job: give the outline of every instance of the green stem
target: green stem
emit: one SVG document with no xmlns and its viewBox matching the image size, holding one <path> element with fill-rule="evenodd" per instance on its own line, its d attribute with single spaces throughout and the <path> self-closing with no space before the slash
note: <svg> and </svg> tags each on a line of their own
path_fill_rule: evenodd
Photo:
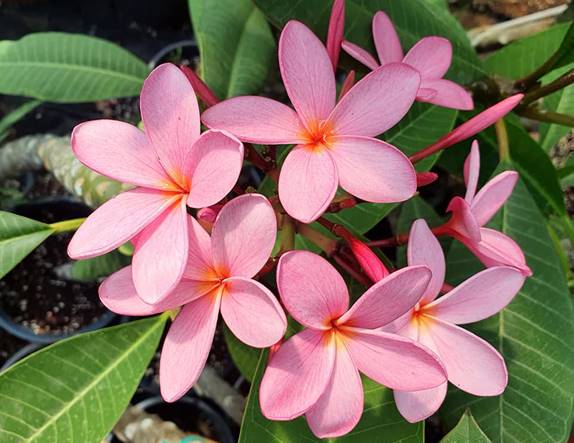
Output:
<svg viewBox="0 0 574 443">
<path fill-rule="evenodd" d="M 87 218 L 78 218 L 76 219 L 72 219 L 59 222 L 53 223 L 49 225 L 56 233 L 60 233 L 72 231 L 76 230 Z"/>
<path fill-rule="evenodd" d="M 528 107 L 524 109 L 517 111 L 518 114 L 524 117 L 539 121 L 557 124 L 567 126 L 574 127 L 574 117 L 566 114 L 558 113 L 541 109 L 536 109 L 532 107 Z"/>
<path fill-rule="evenodd" d="M 548 84 L 538 88 L 533 91 L 526 94 L 522 100 L 521 107 L 524 107 L 533 102 L 541 98 L 566 87 L 574 82 L 574 69 Z"/>
<path fill-rule="evenodd" d="M 502 163 L 509 162 L 510 160 L 510 156 L 509 143 L 507 131 L 506 126 L 504 119 L 499 119 L 495 124 L 495 130 L 497 138 L 499 151 L 499 158 Z"/>
</svg>

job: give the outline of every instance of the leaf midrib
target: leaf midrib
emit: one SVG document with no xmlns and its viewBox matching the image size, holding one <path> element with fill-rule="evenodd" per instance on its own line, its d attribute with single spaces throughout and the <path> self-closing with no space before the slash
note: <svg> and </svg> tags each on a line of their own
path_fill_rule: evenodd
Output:
<svg viewBox="0 0 574 443">
<path fill-rule="evenodd" d="M 0 247 L 2 247 L 18 241 L 24 238 L 32 236 L 36 234 L 45 233 L 49 233 L 48 235 L 56 231 L 52 228 L 48 227 L 47 228 L 15 236 L 3 239 L 0 239 Z"/>
</svg>

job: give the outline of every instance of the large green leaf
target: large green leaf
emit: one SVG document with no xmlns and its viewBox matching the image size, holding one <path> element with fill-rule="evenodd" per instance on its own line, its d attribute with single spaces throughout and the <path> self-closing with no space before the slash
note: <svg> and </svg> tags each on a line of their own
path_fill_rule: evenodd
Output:
<svg viewBox="0 0 574 443">
<path fill-rule="evenodd" d="M 148 73 L 146 64 L 129 52 L 110 42 L 94 37 L 82 35 L 51 32 L 30 34 L 17 41 L 0 41 L 0 93 L 4 94 L 28 96 L 47 101 L 58 102 L 85 102 L 118 97 L 134 96 L 139 94 L 143 81 Z"/>
<path fill-rule="evenodd" d="M 471 414 L 467 409 L 456 426 L 441 440 L 441 443 L 461 443 L 465 442 L 480 443 L 490 443 L 491 441 L 480 428 Z"/>
<path fill-rule="evenodd" d="M 393 21 L 398 32 L 404 49 L 408 49 L 424 36 L 439 35 L 447 38 L 453 43 L 453 61 L 447 77 L 464 84 L 470 83 L 484 75 L 481 64 L 464 31 L 456 19 L 449 13 L 447 9 L 427 0 L 346 0 L 346 17 L 345 38 L 365 48 L 372 49 L 371 23 L 373 15 L 380 10 L 385 11 Z M 254 1 L 276 27 L 281 27 L 290 19 L 299 19 L 309 26 L 323 39 L 326 34 L 332 1 L 310 0 L 296 2 L 280 0 L 256 0 Z"/>
<path fill-rule="evenodd" d="M 243 376 L 250 382 L 252 381 L 257 368 L 257 364 L 262 350 L 251 347 L 242 342 L 231 332 L 227 326 L 224 327 L 224 335 L 228 351 L 237 367 Z"/>
<path fill-rule="evenodd" d="M 130 261 L 130 258 L 114 250 L 106 254 L 88 259 L 75 261 L 72 265 L 71 270 L 71 277 L 76 280 L 83 281 L 93 281 L 109 275 L 123 267 L 128 265 Z"/>
<path fill-rule="evenodd" d="M 49 225 L 4 211 L 0 211 L 0 278 L 2 278 L 33 250 L 55 231 Z"/>
<path fill-rule="evenodd" d="M 160 316 L 75 336 L 52 345 L 28 357 L 0 374 L 0 439 L 3 443 L 44 442 L 65 442 L 100 443 L 117 421 L 127 406 L 157 346 L 165 324 L 165 316 Z"/>
<path fill-rule="evenodd" d="M 261 12 L 253 4 L 251 0 L 220 0 L 216 2 L 209 0 L 188 0 L 189 7 L 195 35 L 200 49 L 200 75 L 220 98 L 251 94 L 258 92 L 266 80 L 270 67 L 275 59 L 275 42 L 269 26 Z"/>
<path fill-rule="evenodd" d="M 410 424 L 401 417 L 394 403 L 392 391 L 385 388 L 368 379 L 363 378 L 363 385 L 365 396 L 365 403 L 363 415 L 357 426 L 349 433 L 343 437 L 328 439 L 332 443 L 371 442 L 383 443 L 400 442 L 424 442 L 424 421 L 417 424 Z M 265 350 L 261 354 L 249 396 L 245 411 L 239 439 L 239 443 L 263 442 L 268 443 L 287 443 L 316 442 L 325 441 L 315 437 L 309 429 L 303 417 L 290 421 L 271 421 L 262 416 L 259 404 L 259 385 L 264 372 L 269 353 Z"/>
<path fill-rule="evenodd" d="M 564 274 L 547 229 L 544 219 L 524 184 L 519 180 L 512 195 L 490 225 L 513 238 L 520 245 L 533 272 L 533 276 L 527 279 L 522 289 L 509 306 L 493 317 L 472 325 L 471 329 L 487 340 L 504 356 L 509 374 L 509 383 L 504 393 L 497 397 L 474 397 L 452 388 L 441 411 L 451 426 L 455 424 L 463 410 L 469 407 L 480 426 L 491 440 L 497 442 L 525 442 L 529 441 L 546 442 L 566 441 L 571 428 L 574 398 L 574 343 L 574 310 Z M 454 242 L 448 253 L 447 282 L 456 284 L 481 269 L 481 265 L 458 242 Z"/>
</svg>

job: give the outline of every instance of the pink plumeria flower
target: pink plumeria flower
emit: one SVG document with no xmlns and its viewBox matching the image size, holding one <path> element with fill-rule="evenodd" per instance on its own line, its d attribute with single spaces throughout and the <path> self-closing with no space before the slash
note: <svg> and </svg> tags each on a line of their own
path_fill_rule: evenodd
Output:
<svg viewBox="0 0 574 443">
<path fill-rule="evenodd" d="M 421 76 L 421 83 L 417 95 L 417 100 L 445 107 L 464 110 L 470 110 L 474 107 L 471 95 L 463 88 L 454 82 L 442 78 L 449 69 L 452 58 L 452 45 L 447 39 L 436 36 L 425 37 L 417 42 L 404 57 L 398 34 L 389 18 L 384 12 L 380 11 L 375 14 L 372 23 L 372 31 L 379 62 L 368 52 L 360 47 L 348 41 L 342 43 L 343 49 L 354 58 L 372 70 L 376 70 L 379 66 L 384 66 L 391 63 L 402 62 L 411 66 L 419 71 Z"/>
<path fill-rule="evenodd" d="M 189 260 L 181 283 L 160 303 L 153 305 L 145 304 L 138 296 L 132 281 L 132 266 L 127 267 L 117 272 L 104 281 L 100 288 L 100 300 L 111 310 L 119 314 L 140 316 L 155 314 L 182 306 L 168 332 L 162 349 L 160 365 L 160 382 L 162 397 L 169 402 L 175 401 L 185 394 L 196 382 L 206 362 L 213 339 L 220 310 L 227 327 L 242 341 L 251 346 L 259 348 L 271 346 L 283 337 L 287 324 L 285 315 L 277 299 L 266 287 L 252 279 L 267 261 L 275 241 L 277 225 L 274 211 L 265 197 L 255 194 L 248 194 L 236 198 L 225 205 L 218 215 L 213 227 L 211 238 L 193 218 L 189 217 Z"/>
<path fill-rule="evenodd" d="M 349 309 L 349 295 L 344 280 L 331 264 L 319 256 L 307 251 L 291 251 L 282 256 L 278 264 L 277 282 L 282 302 L 293 318 L 307 328 L 291 337 L 271 357 L 260 386 L 260 404 L 264 417 L 275 420 L 289 420 L 304 414 L 313 433 L 320 438 L 335 437 L 347 433 L 358 423 L 363 411 L 363 389 L 359 371 L 377 382 L 394 389 L 409 390 L 427 389 L 443 384 L 446 380 L 444 370 L 437 357 L 415 341 L 375 329 L 393 321 L 414 307 L 425 291 L 431 276 L 428 268 L 424 266 L 407 267 L 386 277 L 374 285 Z"/>
<path fill-rule="evenodd" d="M 100 207 L 83 223 L 70 242 L 68 252 L 73 259 L 84 259 L 104 254 L 131 240 L 134 244 L 133 269 L 134 284 L 141 297 L 148 303 L 155 303 L 167 296 L 180 280 L 184 271 L 188 253 L 188 216 L 185 207 L 199 208 L 217 203 L 230 191 L 238 178 L 243 160 L 243 145 L 238 139 L 224 131 L 208 131 L 200 135 L 200 120 L 198 104 L 193 89 L 183 73 L 175 65 L 163 64 L 155 69 L 146 80 L 141 93 L 140 104 L 145 131 L 126 123 L 112 120 L 94 120 L 76 126 L 72 135 L 72 147 L 79 160 L 91 169 L 105 176 L 134 185 L 134 189 L 123 192 Z"/>
<path fill-rule="evenodd" d="M 283 164 L 278 183 L 279 198 L 284 208 L 292 217 L 306 223 L 316 220 L 329 206 L 339 185 L 349 193 L 366 201 L 382 203 L 405 201 L 416 191 L 416 179 L 413 167 L 406 156 L 393 146 L 374 138 L 397 123 L 407 112 L 413 103 L 420 81 L 418 72 L 405 64 L 391 64 L 369 74 L 349 90 L 337 105 L 335 79 L 332 65 L 326 50 L 320 40 L 302 23 L 291 20 L 285 27 L 279 40 L 279 64 L 284 84 L 295 110 L 277 101 L 266 98 L 249 96 L 231 98 L 206 110 L 202 116 L 203 121 L 208 127 L 227 130 L 246 142 L 275 145 L 286 144 L 297 145 L 288 155 Z"/>
<path fill-rule="evenodd" d="M 533 275 L 526 262 L 521 248 L 510 237 L 496 230 L 483 226 L 488 223 L 510 196 L 518 179 L 518 173 L 514 171 L 506 171 L 499 174 L 486 183 L 480 191 L 476 192 L 480 166 L 480 158 L 478 141 L 472 143 L 471 151 L 465 162 L 464 172 L 465 182 L 467 188 L 465 198 L 455 197 L 450 203 L 447 210 L 452 212 L 452 217 L 440 230 L 463 243 L 487 267 L 502 265 L 514 266 L 527 276 Z"/>
<path fill-rule="evenodd" d="M 420 302 L 404 316 L 385 329 L 419 341 L 439 355 L 446 369 L 449 381 L 462 390 L 478 396 L 493 396 L 501 394 L 507 385 L 508 375 L 503 357 L 487 342 L 457 325 L 471 323 L 490 317 L 504 308 L 518 292 L 526 277 L 513 267 L 499 266 L 484 270 L 473 276 L 440 298 L 436 299 L 444 282 L 445 262 L 441 247 L 424 220 L 414 221 L 410 234 L 408 246 L 408 266 L 424 265 L 432 270 L 432 278 Z M 439 386 L 428 390 L 406 392 L 402 390 L 395 390 L 394 395 L 398 409 L 409 422 L 421 421 L 434 413 L 441 406 L 447 391 L 447 381 Z"/>
</svg>

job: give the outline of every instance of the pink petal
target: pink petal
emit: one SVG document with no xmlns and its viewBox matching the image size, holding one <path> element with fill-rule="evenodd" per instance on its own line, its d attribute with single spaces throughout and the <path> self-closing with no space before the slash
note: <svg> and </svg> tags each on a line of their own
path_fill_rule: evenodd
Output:
<svg viewBox="0 0 574 443">
<path fill-rule="evenodd" d="M 186 305 L 178 315 L 168 331 L 161 353 L 160 368 L 160 385 L 162 398 L 168 402 L 174 402 L 183 396 L 195 383 L 199 377 L 205 365 L 211 346 L 215 332 L 219 311 L 220 297 L 208 295 L 199 298 Z"/>
<path fill-rule="evenodd" d="M 192 87 L 185 75 L 173 64 L 166 63 L 155 68 L 145 81 L 140 98 L 141 113 L 146 133 L 154 147 L 160 161 L 170 176 L 181 185 L 181 178 L 187 152 L 200 134 L 200 121 L 198 103 Z"/>
<path fill-rule="evenodd" d="M 412 197 L 416 190 L 416 175 L 412 164 L 402 152 L 393 146 L 380 140 L 368 137 L 344 137 L 333 137 L 330 152 L 336 165 L 341 187 L 351 194 L 369 202 L 383 203 L 404 201 Z"/>
<path fill-rule="evenodd" d="M 331 438 L 341 436 L 352 430 L 360 420 L 363 410 L 363 388 L 360 375 L 344 345 L 338 346 L 332 375 L 329 383 L 320 398 L 306 413 L 307 422 L 314 435 L 320 438 Z"/>
<path fill-rule="evenodd" d="M 335 79 L 331 62 L 326 49 L 312 31 L 303 24 L 292 19 L 285 26 L 280 36 L 278 50 L 281 75 L 289 97 L 301 120 L 308 129 L 312 129 L 321 121 L 327 118 L 335 105 L 336 95 Z"/>
<path fill-rule="evenodd" d="M 344 33 L 345 17 L 345 4 L 344 0 L 334 0 L 331 12 L 327 37 L 326 48 L 333 67 L 333 70 L 336 71 L 339 59 L 340 51 Z"/>
<path fill-rule="evenodd" d="M 271 358 L 265 372 L 260 385 L 259 398 L 262 412 L 265 417 L 272 420 L 290 420 L 304 413 L 314 405 L 325 391 L 330 381 L 334 365 L 336 348 L 332 334 L 325 336 L 322 332 L 310 329 L 306 329 L 287 340 Z"/>
<path fill-rule="evenodd" d="M 400 62 L 403 58 L 403 53 L 400 41 L 394 26 L 391 20 L 383 11 L 379 11 L 374 15 L 372 23 L 372 30 L 374 42 L 381 65 L 396 62 Z"/>
<path fill-rule="evenodd" d="M 342 43 L 342 47 L 345 52 L 358 61 L 367 67 L 372 70 L 376 70 L 380 66 L 376 59 L 367 51 L 359 46 L 351 42 L 344 40 Z"/>
<path fill-rule="evenodd" d="M 424 293 L 431 278 L 431 271 L 425 266 L 410 266 L 394 272 L 369 288 L 336 323 L 341 325 L 372 329 L 379 328 L 394 321 L 414 307 Z"/>
<path fill-rule="evenodd" d="M 478 143 L 475 139 L 472 143 L 470 152 L 465 161 L 464 166 L 464 179 L 466 188 L 465 201 L 471 206 L 476 192 L 479 176 L 480 168 L 480 156 Z"/>
<path fill-rule="evenodd" d="M 345 282 L 342 277 L 328 261 L 316 254 L 306 251 L 291 251 L 282 255 L 277 266 L 277 284 L 282 303 L 292 317 L 300 323 L 310 328 L 323 329 L 330 327 L 331 320 L 338 318 L 348 309 L 349 297 Z"/>
<path fill-rule="evenodd" d="M 513 171 L 506 171 L 499 174 L 493 178 L 487 183 L 483 187 L 474 198 L 471 205 L 471 209 L 476 218 L 481 226 L 486 225 L 510 196 L 519 177 L 517 172 Z"/>
<path fill-rule="evenodd" d="M 201 281 L 212 280 L 219 282 L 219 278 L 216 274 L 213 263 L 210 236 L 198 222 L 195 218 L 189 216 L 188 225 L 188 238 L 189 242 L 187 263 L 183 276 L 188 279 Z"/>
<path fill-rule="evenodd" d="M 137 188 L 122 193 L 105 203 L 94 211 L 75 233 L 68 247 L 68 255 L 74 259 L 84 259 L 104 254 L 120 246 L 128 241 L 160 215 L 165 210 L 176 202 L 179 196 L 175 194 L 171 195 L 143 188 Z"/>
<path fill-rule="evenodd" d="M 245 96 L 231 98 L 209 108 L 202 113 L 202 122 L 210 128 L 229 131 L 241 140 L 245 142 L 264 144 L 292 144 L 303 143 L 307 140 L 303 137 L 306 132 L 297 115 L 291 108 L 277 101 L 268 98 L 251 96 Z"/>
<path fill-rule="evenodd" d="M 349 328 L 351 334 L 345 342 L 347 348 L 357 368 L 367 376 L 377 382 L 392 389 L 411 391 L 427 389 L 438 386 L 446 381 L 446 374 L 438 357 L 423 346 L 410 339 L 380 331 L 375 331 L 363 329 Z"/>
<path fill-rule="evenodd" d="M 358 82 L 341 100 L 334 109 L 329 118 L 333 125 L 334 133 L 338 135 L 349 135 L 373 137 L 382 133 L 400 121 L 410 108 L 415 99 L 420 83 L 420 77 L 417 71 L 405 64 L 395 63 L 374 70 Z"/>
<path fill-rule="evenodd" d="M 287 156 L 281 169 L 278 184 L 279 197 L 282 204 L 287 213 L 294 218 L 304 223 L 311 223 L 321 216 L 330 204 L 336 192 L 338 184 L 337 171 L 333 160 L 327 149 L 318 148 L 313 150 L 305 146 L 296 146 Z"/>
<path fill-rule="evenodd" d="M 171 178 L 167 175 L 159 162 L 155 151 L 144 133 L 136 127 L 124 122 L 109 120 L 95 120 L 77 125 L 73 130 L 71 138 L 72 148 L 77 158 L 89 168 L 101 174 L 119 181 L 139 186 L 161 189 L 168 189 L 172 188 Z"/>
<path fill-rule="evenodd" d="M 411 66 L 419 71 L 423 80 L 432 79 L 441 79 L 446 73 L 451 64 L 452 56 L 452 45 L 446 38 L 434 36 L 425 37 L 418 41 L 408 52 L 402 61 Z"/>
<path fill-rule="evenodd" d="M 136 289 L 143 301 L 150 304 L 157 303 L 167 296 L 176 286 L 182 278 L 188 256 L 188 217 L 185 202 L 182 198 L 179 204 L 174 205 L 166 211 L 157 219 L 142 231 L 135 243 L 135 250 L 132 263 L 133 267 L 133 278 Z"/>
<path fill-rule="evenodd" d="M 408 255 L 408 263 L 410 266 L 421 265 L 428 267 L 432 275 L 428 285 L 424 294 L 420 301 L 423 306 L 433 300 L 437 297 L 444 282 L 445 274 L 445 258 L 440 244 L 423 219 L 418 219 L 412 224 L 409 236 L 407 253 Z"/>
<path fill-rule="evenodd" d="M 187 205 L 193 208 L 198 208 L 215 204 L 225 197 L 232 189 L 236 183 L 242 168 L 243 158 L 243 144 L 232 135 L 223 131 L 211 130 L 202 134 L 194 143 L 187 155 L 184 176 L 190 178 L 191 182 Z"/>
<path fill-rule="evenodd" d="M 418 342 L 418 321 L 414 318 L 414 314 L 415 310 L 413 308 L 394 321 L 379 329 L 385 332 L 392 333 L 400 335 L 411 339 Z"/>
<path fill-rule="evenodd" d="M 421 83 L 421 88 L 417 97 L 418 100 L 428 102 L 436 105 L 454 109 L 467 110 L 472 110 L 474 107 L 474 103 L 471 94 L 461 86 L 449 80 L 443 79 L 434 79 L 432 80 L 423 80 Z M 421 89 L 433 90 L 436 93 L 431 96 L 421 95 Z"/>
<path fill-rule="evenodd" d="M 448 223 L 448 227 L 459 234 L 467 237 L 475 242 L 479 242 L 481 238 L 481 233 L 480 226 L 473 213 L 469 204 L 465 200 L 460 197 L 454 197 L 449 204 L 447 208 L 447 212 L 452 212 L 452 216 Z"/>
<path fill-rule="evenodd" d="M 425 312 L 444 321 L 459 324 L 472 323 L 494 315 L 508 305 L 521 288 L 526 277 L 515 268 L 510 267 L 496 266 L 482 271 L 468 279 L 442 297 L 425 307 Z"/>
<path fill-rule="evenodd" d="M 417 93 L 416 100 L 430 102 L 432 98 L 436 96 L 437 94 L 437 90 L 426 87 L 423 87 L 421 81 L 421 87 L 419 87 L 419 89 Z"/>
<path fill-rule="evenodd" d="M 234 199 L 225 205 L 219 213 L 212 231 L 212 247 L 213 261 L 219 272 L 231 277 L 242 277 L 251 278 L 262 268 L 269 258 L 275 242 L 277 227 L 276 216 L 270 203 L 265 197 L 259 194 L 245 194 Z"/>
<path fill-rule="evenodd" d="M 404 418 L 411 423 L 415 423 L 424 420 L 434 414 L 441 406 L 446 396 L 448 383 L 446 382 L 437 387 L 426 390 L 418 391 L 394 391 L 394 397 L 396 405 L 399 411 Z"/>
<path fill-rule="evenodd" d="M 457 236 L 456 238 L 467 246 L 485 266 L 489 267 L 503 265 L 512 266 L 520 270 L 526 276 L 532 275 L 531 269 L 527 266 L 524 255 L 520 247 L 508 236 L 498 231 L 488 228 L 480 228 L 481 236 L 481 241 L 477 243 L 467 238 Z"/>
<path fill-rule="evenodd" d="M 99 294 L 101 302 L 109 309 L 117 314 L 133 316 L 144 316 L 156 314 L 161 312 L 179 307 L 213 290 L 215 285 L 197 281 L 189 280 L 182 280 L 178 286 L 163 300 L 153 305 L 147 304 L 139 297 L 134 286 L 132 276 L 132 267 L 128 266 L 118 271 L 111 275 L 103 281 L 99 288 Z"/>
<path fill-rule="evenodd" d="M 262 284 L 254 280 L 241 277 L 226 278 L 223 283 L 226 289 L 222 298 L 221 313 L 227 325 L 238 339 L 251 346 L 258 348 L 268 347 L 278 342 L 285 334 L 287 322 L 284 312 L 275 296 Z"/>
<path fill-rule="evenodd" d="M 485 396 L 492 396 L 501 394 L 505 389 L 508 378 L 506 367 L 503 358 L 492 346 L 482 339 L 459 327 L 435 318 L 425 316 L 425 324 L 420 330 L 421 335 L 426 334 L 427 338 L 420 340 L 432 342 L 448 373 L 448 380 L 460 389 L 474 395 Z"/>
</svg>

